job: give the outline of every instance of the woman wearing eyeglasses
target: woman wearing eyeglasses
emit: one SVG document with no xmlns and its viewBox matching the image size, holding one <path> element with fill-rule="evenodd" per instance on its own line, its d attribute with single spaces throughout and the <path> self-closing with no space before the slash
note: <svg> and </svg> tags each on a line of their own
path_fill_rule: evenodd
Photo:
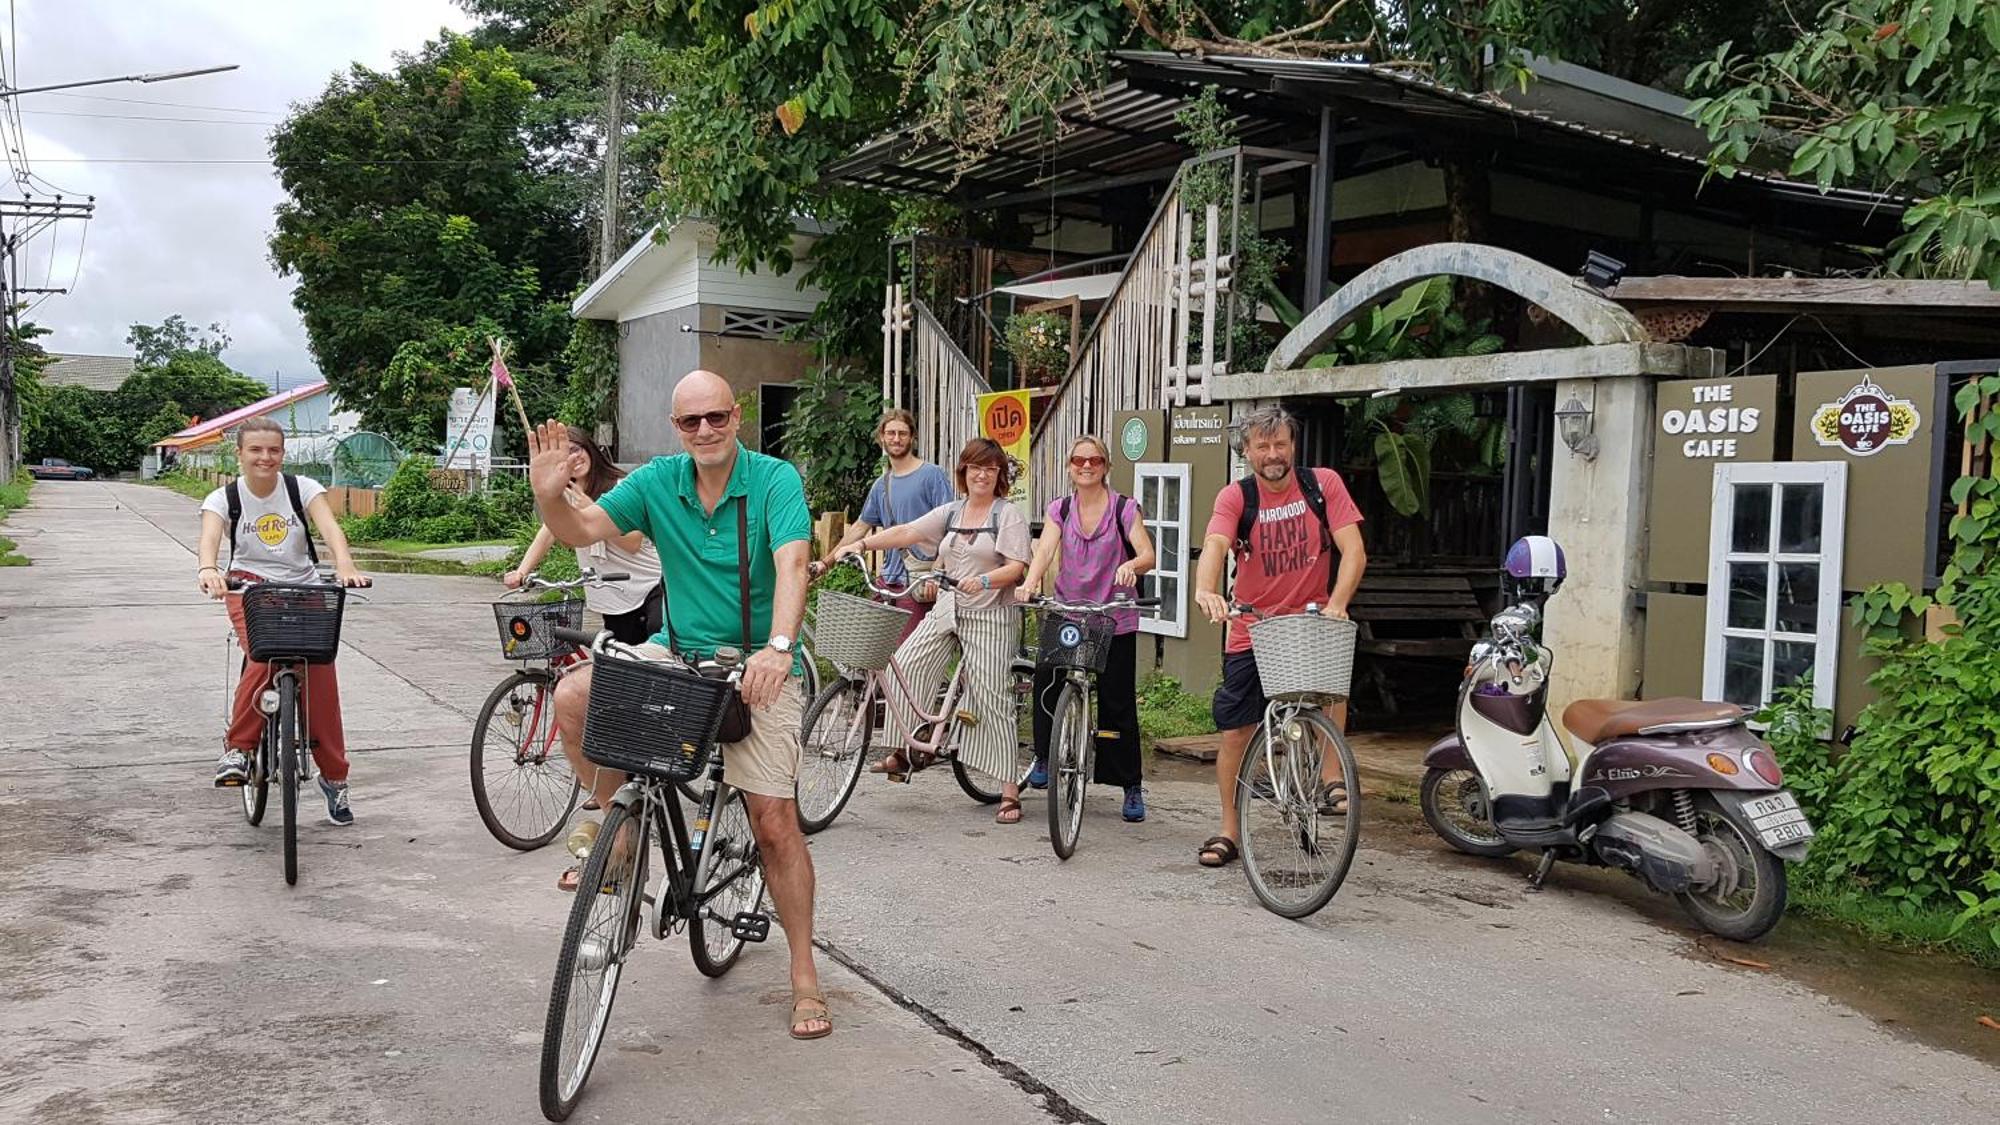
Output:
<svg viewBox="0 0 2000 1125">
<path fill-rule="evenodd" d="M 980 720 L 964 731 L 959 761 L 1002 782 L 1003 794 L 995 820 L 1006 825 L 1022 820 L 1017 770 L 1017 722 L 1009 672 L 1018 647 L 1019 615 L 1008 592 L 1023 576 L 1030 553 L 1030 527 L 1022 512 L 1006 499 L 1015 478 L 1013 464 L 999 444 L 984 437 L 966 443 L 953 474 L 961 497 L 909 523 L 875 531 L 835 551 L 835 560 L 861 551 L 915 547 L 937 555 L 936 571 L 957 583 L 897 649 L 895 660 L 911 690 L 927 701 L 945 681 L 950 659 L 962 653 L 967 665 L 964 702 Z M 896 677 L 890 676 L 887 687 L 891 745 L 902 745 L 913 710 Z M 900 775 L 928 762 L 906 762 L 898 750 L 873 767 L 872 771 Z"/>
<path fill-rule="evenodd" d="M 1068 459 L 1068 473 L 1074 492 L 1050 503 L 1030 568 L 1017 593 L 1022 600 L 1039 589 L 1042 578 L 1053 570 L 1055 597 L 1072 602 L 1104 602 L 1121 592 L 1136 596 L 1137 577 L 1153 569 L 1157 557 L 1137 503 L 1109 487 L 1110 459 L 1107 446 L 1095 436 L 1085 435 L 1073 440 Z M 1145 820 L 1136 687 L 1137 609 L 1113 611 L 1114 633 L 1104 669 L 1096 683 L 1098 739 L 1094 782 L 1124 789 L 1123 818 L 1130 823 Z M 1046 787 L 1052 704 L 1064 673 L 1043 665 L 1035 673 L 1033 698 L 1036 761 L 1028 782 L 1037 789 Z M 1116 732 L 1116 739 L 1105 739 L 1102 732 Z"/>
</svg>

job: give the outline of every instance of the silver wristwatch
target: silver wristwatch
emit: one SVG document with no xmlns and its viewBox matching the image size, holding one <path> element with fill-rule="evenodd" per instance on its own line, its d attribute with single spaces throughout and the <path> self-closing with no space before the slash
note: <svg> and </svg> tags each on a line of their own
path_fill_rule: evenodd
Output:
<svg viewBox="0 0 2000 1125">
<path fill-rule="evenodd" d="M 789 653 L 792 649 L 794 643 L 791 638 L 782 634 L 774 634 L 766 641 L 769 647 L 781 653 Z"/>
</svg>

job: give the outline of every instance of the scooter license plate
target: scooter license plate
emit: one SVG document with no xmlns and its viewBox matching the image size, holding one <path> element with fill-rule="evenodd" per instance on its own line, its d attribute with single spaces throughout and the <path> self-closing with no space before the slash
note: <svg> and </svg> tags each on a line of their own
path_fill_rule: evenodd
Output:
<svg viewBox="0 0 2000 1125">
<path fill-rule="evenodd" d="M 1781 791 L 1776 793 L 1746 801 L 1742 807 L 1751 820 L 1765 846 L 1774 848 L 1809 840 L 1814 836 L 1814 832 L 1795 798 L 1789 792 Z"/>
</svg>

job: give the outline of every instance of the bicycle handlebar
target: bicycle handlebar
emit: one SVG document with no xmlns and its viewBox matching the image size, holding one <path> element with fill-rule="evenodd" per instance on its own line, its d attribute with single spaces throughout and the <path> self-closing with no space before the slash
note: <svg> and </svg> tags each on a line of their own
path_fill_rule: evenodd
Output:
<svg viewBox="0 0 2000 1125">
<path fill-rule="evenodd" d="M 632 575 L 625 572 L 608 572 L 600 573 L 586 567 L 576 579 L 557 581 L 545 579 L 534 573 L 524 575 L 519 590 L 567 590 L 613 582 L 628 581 Z"/>
<path fill-rule="evenodd" d="M 593 632 L 557 626 L 550 629 L 550 635 L 558 640 L 572 644 L 588 652 L 614 654 L 626 659 L 645 660 L 631 646 L 615 640 L 608 630 Z M 726 673 L 721 677 L 732 683 L 739 683 L 745 666 L 743 658 L 727 665 L 714 661 L 695 664 L 675 653 L 672 662 L 698 675 L 704 674 L 704 668 L 724 668 Z"/>
<path fill-rule="evenodd" d="M 814 581 L 824 577 L 837 566 L 851 565 L 861 574 L 864 585 L 869 591 L 881 597 L 890 598 L 905 596 L 920 583 L 927 581 L 937 583 L 940 590 L 954 590 L 960 579 L 935 571 L 926 572 L 915 577 L 904 588 L 899 590 L 878 584 L 858 555 L 849 555 L 835 562 L 815 561 L 809 565 L 809 575 Z"/>
<path fill-rule="evenodd" d="M 1050 609 L 1059 612 L 1093 614 L 1123 609 L 1144 608 L 1153 608 L 1161 605 L 1161 598 L 1132 598 L 1121 595 L 1108 602 L 1072 602 L 1045 595 L 1031 595 L 1023 604 L 1034 607 Z"/>
<path fill-rule="evenodd" d="M 265 584 L 273 580 L 248 580 L 231 575 L 225 575 L 224 580 L 226 589 L 232 592 L 239 592 L 252 586 Z M 338 585 L 350 590 L 373 587 L 373 579 L 362 575 L 359 584 L 349 586 L 344 583 L 323 581 L 308 583 L 281 583 L 285 585 Z"/>
</svg>

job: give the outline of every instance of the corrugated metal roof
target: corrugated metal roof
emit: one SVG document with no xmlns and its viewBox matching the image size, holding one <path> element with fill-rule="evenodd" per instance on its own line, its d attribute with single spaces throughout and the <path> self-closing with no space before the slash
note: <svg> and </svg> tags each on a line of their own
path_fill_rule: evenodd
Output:
<svg viewBox="0 0 2000 1125">
<path fill-rule="evenodd" d="M 1408 134 L 1469 134 L 1509 143 L 1507 157 L 1607 171 L 1613 163 L 1638 180 L 1669 170 L 1674 188 L 1722 199 L 1782 201 L 1789 207 L 1862 213 L 1864 221 L 1898 217 L 1906 201 L 1870 192 L 1838 189 L 1829 192 L 1770 173 L 1743 172 L 1735 182 L 1707 177 L 1705 153 L 1681 147 L 1695 135 L 1673 110 L 1679 99 L 1635 97 L 1621 88 L 1631 86 L 1580 67 L 1543 61 L 1544 82 L 1562 87 L 1560 99 L 1543 90 L 1514 104 L 1501 95 L 1463 92 L 1402 69 L 1355 62 L 1186 55 L 1130 50 L 1113 55 L 1123 76 L 1091 96 L 1066 103 L 1055 114 L 1065 131 L 1051 138 L 1037 126 L 1021 130 L 968 162 L 948 142 L 905 132 L 877 138 L 828 170 L 827 177 L 900 192 L 948 195 L 972 207 L 991 207 L 1035 192 L 1055 197 L 1117 180 L 1140 182 L 1150 170 L 1163 180 L 1191 152 L 1179 142 L 1174 114 L 1205 85 L 1221 87 L 1241 144 L 1257 146 L 1281 145 L 1315 120 L 1321 107 L 1331 107 L 1345 122 L 1338 142 L 1359 146 Z M 1534 106 L 1562 105 L 1565 117 Z"/>
<path fill-rule="evenodd" d="M 53 354 L 51 363 L 43 369 L 41 380 L 45 386 L 79 386 L 94 390 L 106 391 L 117 390 L 136 370 L 133 357 L 77 354 Z"/>
<path fill-rule="evenodd" d="M 220 439 L 232 427 L 244 421 L 287 407 L 325 392 L 330 388 L 328 382 L 320 381 L 287 390 L 215 418 L 196 423 L 159 441 L 155 445 L 182 448 L 204 445 Z"/>
</svg>

